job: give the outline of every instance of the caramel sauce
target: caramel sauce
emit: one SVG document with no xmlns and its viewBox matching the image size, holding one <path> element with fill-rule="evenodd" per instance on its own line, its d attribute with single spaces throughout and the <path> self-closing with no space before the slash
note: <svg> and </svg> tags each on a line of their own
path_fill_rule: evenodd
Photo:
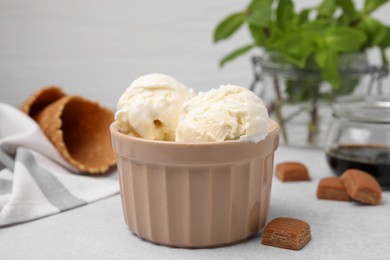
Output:
<svg viewBox="0 0 390 260">
<path fill-rule="evenodd" d="M 359 169 L 371 174 L 377 179 L 380 185 L 385 186 L 390 186 L 390 146 L 382 145 L 341 145 L 335 149 L 331 149 L 326 152 L 327 161 L 332 169 L 337 175 L 341 175 L 346 170 L 352 168 Z"/>
</svg>

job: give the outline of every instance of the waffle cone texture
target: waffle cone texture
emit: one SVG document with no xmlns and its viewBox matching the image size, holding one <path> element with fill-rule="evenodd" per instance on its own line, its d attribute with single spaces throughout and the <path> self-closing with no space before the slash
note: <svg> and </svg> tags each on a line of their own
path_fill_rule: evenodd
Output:
<svg viewBox="0 0 390 260">
<path fill-rule="evenodd" d="M 41 111 L 46 107 L 57 100 L 65 96 L 67 96 L 66 95 L 59 86 L 49 86 L 41 89 L 32 94 L 20 107 L 21 111 L 25 113 L 34 119 L 38 116 Z"/>
<path fill-rule="evenodd" d="M 35 119 L 45 134 L 66 161 L 82 172 L 92 174 L 99 174 L 107 172 L 110 168 L 116 164 L 115 155 L 112 149 L 110 141 L 109 127 L 114 119 L 114 115 L 112 111 L 94 102 L 79 96 L 67 96 L 58 88 L 49 87 L 39 91 L 33 95 L 21 105 L 21 110 Z M 31 109 L 37 106 L 39 109 Z"/>
</svg>

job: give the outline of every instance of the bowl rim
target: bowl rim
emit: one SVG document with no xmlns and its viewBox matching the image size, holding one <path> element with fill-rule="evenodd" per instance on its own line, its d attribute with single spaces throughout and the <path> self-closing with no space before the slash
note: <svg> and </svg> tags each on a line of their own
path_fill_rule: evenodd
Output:
<svg viewBox="0 0 390 260">
<path fill-rule="evenodd" d="M 183 146 L 181 147 L 191 146 L 206 147 L 219 145 L 220 146 L 226 145 L 241 144 L 249 143 L 252 144 L 259 144 L 265 141 L 265 139 L 271 138 L 274 135 L 278 134 L 280 128 L 279 124 L 275 121 L 269 118 L 268 132 L 265 137 L 265 138 L 256 143 L 251 141 L 234 140 L 230 140 L 211 142 L 180 142 L 170 141 L 152 140 L 146 139 L 139 137 L 127 135 L 118 131 L 116 122 L 111 123 L 110 127 L 110 131 L 112 135 L 117 135 L 115 136 L 122 139 L 126 139 L 132 142 L 142 143 L 147 144 L 152 144 L 172 146 Z"/>
</svg>

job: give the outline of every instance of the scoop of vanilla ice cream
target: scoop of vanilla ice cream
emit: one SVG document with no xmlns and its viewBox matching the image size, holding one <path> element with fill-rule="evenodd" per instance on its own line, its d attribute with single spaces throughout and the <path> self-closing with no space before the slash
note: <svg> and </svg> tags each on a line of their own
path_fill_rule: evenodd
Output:
<svg viewBox="0 0 390 260">
<path fill-rule="evenodd" d="M 184 102 L 194 96 L 194 91 L 172 77 L 162 74 L 156 73 L 142 76 L 133 81 L 129 88 L 123 93 L 118 102 L 115 118 L 119 131 L 123 133 L 138 136 L 146 139 L 171 141 L 175 141 L 175 131 L 180 115 L 180 110 Z"/>
<path fill-rule="evenodd" d="M 181 114 L 176 133 L 176 142 L 209 142 L 241 139 L 239 140 L 258 142 L 264 138 L 268 132 L 268 112 L 262 100 L 252 92 L 246 88 L 230 85 L 223 85 L 216 89 L 212 89 L 206 92 L 201 92 L 196 96 L 183 104 Z"/>
</svg>

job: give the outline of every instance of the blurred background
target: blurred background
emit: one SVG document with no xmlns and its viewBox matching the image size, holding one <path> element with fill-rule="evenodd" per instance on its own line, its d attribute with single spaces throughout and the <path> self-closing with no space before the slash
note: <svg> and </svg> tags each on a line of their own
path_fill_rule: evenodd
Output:
<svg viewBox="0 0 390 260">
<path fill-rule="evenodd" d="M 114 107 L 120 95 L 130 84 L 132 80 L 141 75 L 153 72 L 161 72 L 172 76 L 198 91 L 206 90 L 227 83 L 249 87 L 253 77 L 249 55 L 240 58 L 221 69 L 218 65 L 220 58 L 235 48 L 250 42 L 249 34 L 244 27 L 228 41 L 213 45 L 212 34 L 217 23 L 228 14 L 244 9 L 248 1 L 234 0 L 197 1 L 193 0 L 180 1 L 176 0 L 155 1 L 150 0 L 136 1 L 114 0 L 110 1 L 80 0 L 55 1 L 47 0 L 24 1 L 19 0 L 0 0 L 0 102 L 18 105 L 33 92 L 42 87 L 53 84 L 61 86 L 68 94 L 76 94 L 88 97 L 110 107 Z M 386 5 L 372 15 L 390 25 L 390 5 Z M 296 0 L 297 9 L 314 5 L 320 1 Z M 369 51 L 369 58 L 372 64 L 379 63 L 379 54 L 375 51 Z M 359 7 L 364 1 L 354 1 Z M 385 85 L 389 85 L 390 81 L 386 78 Z"/>
</svg>

